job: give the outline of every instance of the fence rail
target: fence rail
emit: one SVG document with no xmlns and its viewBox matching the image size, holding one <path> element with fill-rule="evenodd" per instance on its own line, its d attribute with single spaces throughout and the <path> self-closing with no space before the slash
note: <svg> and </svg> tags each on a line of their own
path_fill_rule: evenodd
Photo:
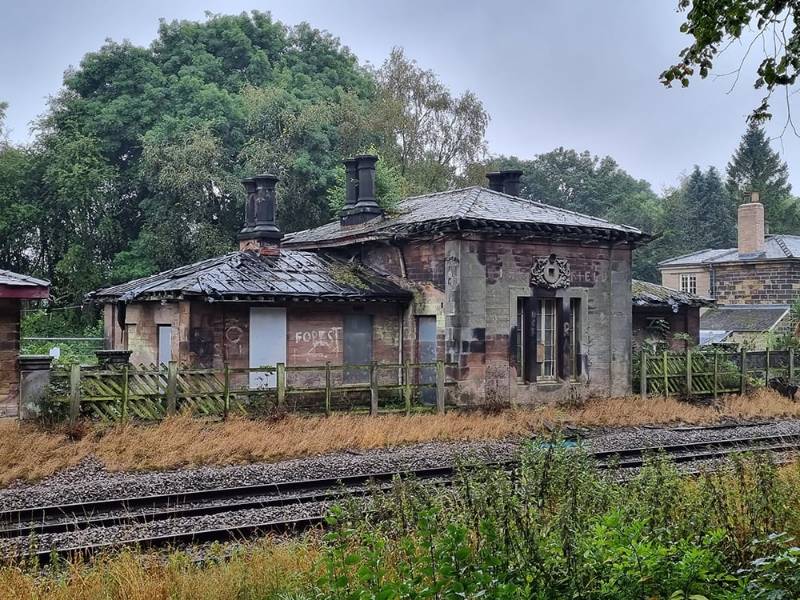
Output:
<svg viewBox="0 0 800 600">
<path fill-rule="evenodd" d="M 371 415 L 389 411 L 410 413 L 421 409 L 445 412 L 446 386 L 454 384 L 446 377 L 446 368 L 455 366 L 441 361 L 426 363 L 372 363 L 364 365 L 318 365 L 288 366 L 282 363 L 258 368 L 234 368 L 227 364 L 221 369 L 183 368 L 173 361 L 166 365 L 135 366 L 128 365 L 100 368 L 75 364 L 66 369 L 56 369 L 51 376 L 51 400 L 55 406 L 65 407 L 69 420 L 74 423 L 81 415 L 113 421 L 130 419 L 155 420 L 182 412 L 227 418 L 229 414 L 271 408 L 293 411 L 324 412 L 327 416 L 336 410 L 368 410 Z"/>
<path fill-rule="evenodd" d="M 795 381 L 795 363 L 794 350 L 737 351 L 688 349 L 683 353 L 666 351 L 659 353 L 643 351 L 637 356 L 638 364 L 634 364 L 634 389 L 638 389 L 643 398 L 651 395 L 712 396 L 716 399 L 720 394 L 735 393 L 745 393 L 749 387 L 762 383 L 767 386 L 773 378 L 782 378 L 788 381 Z"/>
</svg>

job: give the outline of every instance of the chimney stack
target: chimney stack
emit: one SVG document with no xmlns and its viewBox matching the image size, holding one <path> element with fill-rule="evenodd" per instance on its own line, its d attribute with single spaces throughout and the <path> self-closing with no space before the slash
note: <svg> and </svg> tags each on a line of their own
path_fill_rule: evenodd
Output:
<svg viewBox="0 0 800 600">
<path fill-rule="evenodd" d="M 503 192 L 508 195 L 515 196 L 519 196 L 521 184 L 520 180 L 523 173 L 523 170 L 506 170 L 501 172 L 504 176 L 503 185 Z"/>
<path fill-rule="evenodd" d="M 262 174 L 242 181 L 247 193 L 246 214 L 245 225 L 238 235 L 241 251 L 255 250 L 264 255 L 274 255 L 279 254 L 279 245 L 282 235 L 276 223 L 276 185 L 279 179 L 276 175 L 268 174 Z"/>
<path fill-rule="evenodd" d="M 751 192 L 749 202 L 739 205 L 738 210 L 738 251 L 739 255 L 756 255 L 764 252 L 765 242 L 765 229 L 764 206 L 759 202 L 759 192 Z"/>
<path fill-rule="evenodd" d="M 489 184 L 489 189 L 497 192 L 501 192 L 513 196 L 519 196 L 521 184 L 520 179 L 524 171 L 518 170 L 501 170 L 503 171 L 490 172 L 486 174 Z"/>
<path fill-rule="evenodd" d="M 360 224 L 374 219 L 383 215 L 383 211 L 377 203 L 375 196 L 375 176 L 378 157 L 374 155 L 360 155 L 345 162 L 346 170 L 351 169 L 350 161 L 356 162 L 356 166 L 358 179 L 357 183 L 351 182 L 348 174 L 346 204 L 341 217 L 341 224 L 346 226 Z M 357 192 L 357 201 L 353 206 L 349 205 L 349 201 L 353 192 L 350 186 L 356 186 Z"/>
<path fill-rule="evenodd" d="M 486 174 L 489 184 L 489 189 L 499 192 L 503 192 L 504 183 L 505 175 L 501 170 L 496 172 L 490 172 Z"/>
</svg>

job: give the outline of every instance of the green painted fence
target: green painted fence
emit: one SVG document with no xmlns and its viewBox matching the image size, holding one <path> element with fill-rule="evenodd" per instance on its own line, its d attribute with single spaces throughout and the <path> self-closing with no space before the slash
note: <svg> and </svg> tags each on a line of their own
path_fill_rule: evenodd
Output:
<svg viewBox="0 0 800 600">
<path fill-rule="evenodd" d="M 101 368 L 76 365 L 51 372 L 51 392 L 48 400 L 57 408 L 61 406 L 71 422 L 83 417 L 109 421 L 133 419 L 153 421 L 178 413 L 227 418 L 229 414 L 267 413 L 277 410 L 289 412 L 317 412 L 329 415 L 334 412 L 368 412 L 372 415 L 388 412 L 445 411 L 446 388 L 455 382 L 447 379 L 447 368 L 456 366 L 439 361 L 430 363 L 373 363 L 365 365 L 315 365 L 289 366 L 282 364 L 257 368 L 233 368 L 226 364 L 222 369 L 203 369 L 183 367 L 172 361 L 166 366 L 125 365 Z M 251 387 L 250 378 L 253 373 L 274 375 L 274 387 Z M 422 403 L 422 389 L 435 389 L 435 404 Z"/>
<path fill-rule="evenodd" d="M 695 348 L 680 352 L 653 352 L 643 351 L 635 356 L 633 374 L 634 389 L 644 397 L 655 395 L 668 396 L 710 396 L 717 397 L 722 394 L 744 393 L 754 385 L 767 385 L 771 379 L 782 378 L 788 381 L 795 381 L 795 363 L 794 350 L 734 351 L 716 348 L 700 349 Z"/>
</svg>

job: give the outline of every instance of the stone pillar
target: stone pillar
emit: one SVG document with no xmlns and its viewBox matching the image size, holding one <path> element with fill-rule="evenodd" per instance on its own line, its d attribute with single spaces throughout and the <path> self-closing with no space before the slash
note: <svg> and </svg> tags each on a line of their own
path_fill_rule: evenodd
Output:
<svg viewBox="0 0 800 600">
<path fill-rule="evenodd" d="M 52 357 L 48 355 L 19 356 L 20 385 L 19 419 L 33 419 L 39 415 L 41 403 L 46 393 L 50 380 L 50 372 Z"/>
</svg>

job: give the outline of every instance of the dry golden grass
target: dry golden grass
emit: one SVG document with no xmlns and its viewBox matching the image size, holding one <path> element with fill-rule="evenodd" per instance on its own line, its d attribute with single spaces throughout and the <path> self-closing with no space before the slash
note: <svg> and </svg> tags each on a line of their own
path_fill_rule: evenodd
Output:
<svg viewBox="0 0 800 600">
<path fill-rule="evenodd" d="M 210 561 L 201 567 L 193 564 L 182 554 L 173 554 L 167 562 L 152 554 L 140 555 L 127 551 L 118 555 L 99 559 L 90 566 L 78 563 L 71 564 L 64 576 L 42 578 L 22 569 L 0 566 L 0 599 L 85 600 L 103 598 L 124 598 L 128 600 L 204 599 L 213 600 L 225 598 L 264 598 L 281 597 L 305 583 L 313 576 L 315 560 L 318 555 L 318 546 L 312 539 L 292 542 L 277 542 L 265 539 L 250 546 L 245 554 L 215 563 Z"/>
<path fill-rule="evenodd" d="M 709 424 L 725 419 L 751 419 L 800 417 L 800 405 L 771 391 L 761 390 L 748 397 L 728 396 L 711 407 L 688 404 L 673 399 L 632 397 L 589 401 L 577 408 L 545 407 L 504 411 L 496 414 L 452 412 L 445 415 L 387 416 L 379 417 L 338 415 L 329 418 L 291 416 L 274 421 L 231 420 L 225 423 L 214 423 L 182 417 L 173 418 L 153 426 L 129 425 L 110 427 L 88 426 L 79 439 L 73 440 L 62 430 L 45 431 L 32 424 L 0 424 L 0 486 L 18 479 L 35 480 L 76 464 L 89 455 L 97 456 L 109 470 L 137 470 L 166 469 L 187 466 L 237 464 L 306 456 L 340 450 L 380 448 L 427 441 L 474 440 L 515 437 L 565 425 L 585 427 L 680 423 Z"/>
</svg>

